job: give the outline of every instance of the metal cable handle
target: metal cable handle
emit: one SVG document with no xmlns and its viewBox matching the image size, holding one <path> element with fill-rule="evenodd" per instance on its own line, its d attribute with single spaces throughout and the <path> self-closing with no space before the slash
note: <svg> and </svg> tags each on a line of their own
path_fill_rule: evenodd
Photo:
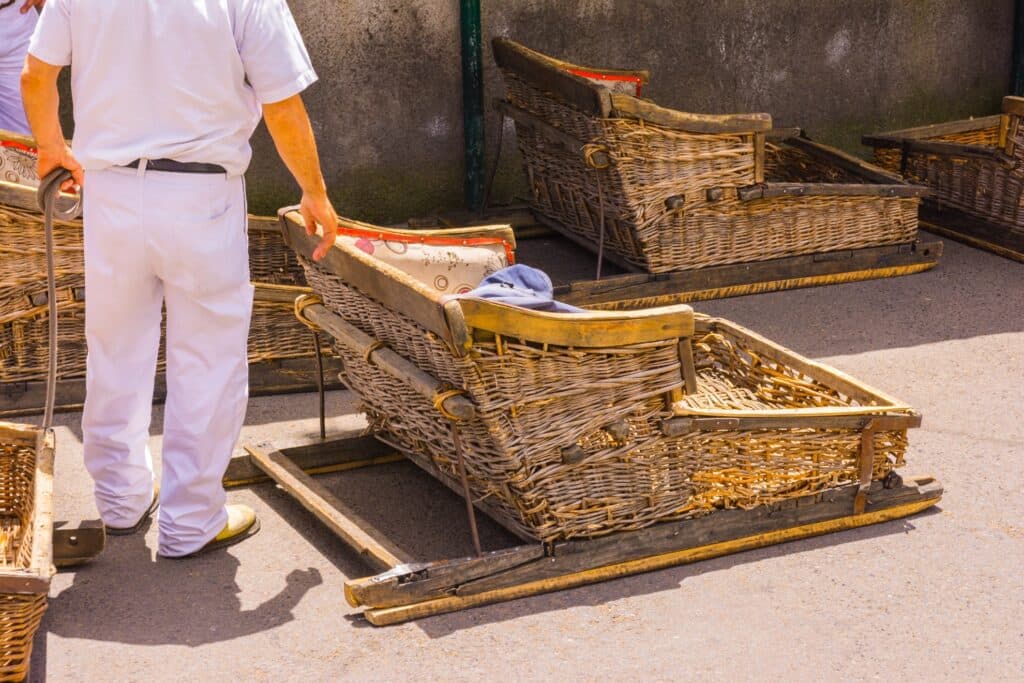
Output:
<svg viewBox="0 0 1024 683">
<path fill-rule="evenodd" d="M 47 266 L 49 327 L 48 348 L 49 355 L 45 404 L 43 422 L 43 431 L 48 431 L 52 425 L 55 402 L 58 350 L 58 325 L 53 228 L 54 216 L 65 221 L 79 217 L 81 206 L 81 195 L 75 205 L 66 211 L 58 211 L 55 205 L 60 192 L 61 185 L 73 177 L 67 169 L 57 168 L 43 178 L 37 191 L 37 199 L 44 216 L 44 223 Z"/>
</svg>

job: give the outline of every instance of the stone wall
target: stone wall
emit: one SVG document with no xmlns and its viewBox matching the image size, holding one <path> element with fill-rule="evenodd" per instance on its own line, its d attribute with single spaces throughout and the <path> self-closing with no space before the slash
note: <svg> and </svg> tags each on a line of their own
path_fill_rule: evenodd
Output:
<svg viewBox="0 0 1024 683">
<path fill-rule="evenodd" d="M 483 0 L 487 101 L 502 94 L 504 88 L 489 53 L 489 38 L 504 35 L 556 56 L 594 66 L 643 67 L 653 72 L 646 94 L 664 105 L 696 112 L 768 111 L 779 125 L 800 125 L 813 137 L 861 154 L 861 133 L 996 112 L 1010 82 L 1014 2 L 1006 0 L 715 0 Z M 342 214 L 367 220 L 392 221 L 463 203 L 458 3 L 448 0 L 291 0 L 291 4 L 321 79 L 306 94 L 332 196 Z M 248 183 L 252 209 L 264 213 L 298 200 L 298 190 L 281 165 L 264 130 L 255 139 L 256 152 Z M 499 202 L 526 193 L 514 144 L 507 144 L 495 195 Z M 493 146 L 494 120 L 488 124 L 489 144 Z"/>
</svg>

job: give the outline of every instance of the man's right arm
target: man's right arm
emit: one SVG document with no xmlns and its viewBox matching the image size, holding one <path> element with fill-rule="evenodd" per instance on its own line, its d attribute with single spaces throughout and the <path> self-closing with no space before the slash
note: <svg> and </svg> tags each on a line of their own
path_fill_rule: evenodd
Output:
<svg viewBox="0 0 1024 683">
<path fill-rule="evenodd" d="M 82 167 L 74 157 L 65 141 L 58 115 L 59 103 L 59 95 L 57 87 L 57 79 L 62 67 L 47 63 L 29 54 L 26 59 L 21 78 L 22 96 L 27 117 L 38 146 L 38 172 L 40 179 L 56 168 L 63 167 L 72 172 L 74 183 L 80 186 L 84 184 L 84 173 Z"/>
</svg>

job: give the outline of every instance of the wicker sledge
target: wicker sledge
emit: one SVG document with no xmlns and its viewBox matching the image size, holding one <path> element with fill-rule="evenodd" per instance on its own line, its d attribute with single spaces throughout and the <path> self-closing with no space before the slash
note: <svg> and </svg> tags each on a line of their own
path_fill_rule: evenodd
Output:
<svg viewBox="0 0 1024 683">
<path fill-rule="evenodd" d="M 306 235 L 299 212 L 286 208 L 280 213 L 286 241 L 297 252 L 316 296 L 296 302 L 299 318 L 330 336 L 344 367 L 342 379 L 360 398 L 375 440 L 401 453 L 466 498 L 477 557 L 438 563 L 414 563 L 302 472 L 304 466 L 323 472 L 335 459 L 358 451 L 368 465 L 376 452 L 370 445 L 320 441 L 289 451 L 248 448 L 258 468 L 276 480 L 385 574 L 346 584 L 348 602 L 365 607 L 372 623 L 385 624 L 568 586 L 908 514 L 935 503 L 942 490 L 931 480 L 904 484 L 895 470 L 904 463 L 908 429 L 918 425 L 921 417 L 909 407 L 830 368 L 804 358 L 728 321 L 697 315 L 686 305 L 622 312 L 544 313 L 440 291 L 433 273 L 410 273 L 423 262 L 454 270 L 474 260 L 473 245 L 503 245 L 511 261 L 516 241 L 509 226 L 402 232 L 359 224 L 369 239 L 339 242 L 320 263 L 309 260 L 319 238 Z M 475 528 L 475 506 L 527 543 L 516 548 L 483 554 Z M 371 244 L 375 241 L 407 254 L 418 244 L 451 244 L 446 258 L 415 256 L 406 271 Z M 783 535 L 757 535 L 786 527 Z M 348 460 L 340 468 L 361 466 Z"/>
<path fill-rule="evenodd" d="M 1024 171 L 1021 167 L 1024 156 L 1024 97 L 1004 97 L 1002 105 L 1002 114 L 870 135 L 863 138 L 863 144 L 873 147 L 876 162 L 890 171 L 900 173 L 909 181 L 927 185 L 934 192 L 926 201 L 921 213 L 930 230 L 1020 261 L 1024 261 Z"/>
<path fill-rule="evenodd" d="M 35 201 L 35 153 L 30 139 L 0 131 L 0 178 L 0 283 L 0 385 L 15 386 L 42 381 L 46 373 L 48 318 L 43 240 L 43 221 Z M 284 247 L 276 218 L 250 216 L 248 222 L 250 273 L 256 289 L 248 350 L 250 364 L 266 363 L 267 386 L 258 390 L 288 390 L 290 381 L 302 381 L 302 388 L 313 388 L 311 369 L 281 365 L 311 360 L 315 354 L 312 335 L 293 319 L 292 304 L 296 296 L 306 291 L 303 271 L 292 251 Z M 84 377 L 86 352 L 84 329 L 85 293 L 82 221 L 54 221 L 55 257 L 61 354 L 58 371 L 61 382 Z M 8 405 L 0 398 L 0 414 L 9 408 L 13 414 L 28 412 L 35 406 L 18 390 L 19 403 Z M 60 199 L 61 206 L 73 202 L 68 198 Z M 164 368 L 162 349 L 158 367 Z M 81 402 L 77 396 L 69 405 Z"/>
<path fill-rule="evenodd" d="M 897 263 L 883 257 L 917 251 L 917 208 L 924 188 L 909 185 L 894 174 L 801 136 L 797 129 L 773 130 L 769 114 L 711 115 L 685 113 L 665 108 L 639 96 L 648 72 L 594 69 L 554 59 L 501 37 L 493 42 L 494 55 L 506 82 L 507 100 L 498 103 L 498 110 L 515 121 L 519 149 L 524 159 L 534 213 L 539 220 L 625 269 L 659 274 L 779 260 L 785 268 L 765 272 L 766 279 L 795 281 L 776 288 L 906 274 L 932 268 L 938 255 Z M 847 271 L 818 276 L 810 256 L 871 253 L 878 261 L 850 266 Z"/>
</svg>

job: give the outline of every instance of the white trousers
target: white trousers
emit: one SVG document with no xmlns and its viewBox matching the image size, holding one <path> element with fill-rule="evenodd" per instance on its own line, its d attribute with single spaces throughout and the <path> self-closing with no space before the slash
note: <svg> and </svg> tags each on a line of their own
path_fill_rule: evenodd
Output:
<svg viewBox="0 0 1024 683">
<path fill-rule="evenodd" d="M 167 306 L 167 396 L 164 418 L 159 523 L 159 553 L 173 557 L 198 550 L 226 525 L 225 494 L 221 481 L 243 424 L 248 394 L 247 340 L 254 292 L 249 280 L 246 205 L 243 179 L 219 174 L 180 174 L 116 168 L 86 173 L 84 217 L 86 282 L 87 394 L 82 421 L 85 463 L 95 482 L 95 499 L 104 523 L 121 528 L 135 524 L 152 501 L 154 478 L 148 443 L 162 304 Z"/>
</svg>

